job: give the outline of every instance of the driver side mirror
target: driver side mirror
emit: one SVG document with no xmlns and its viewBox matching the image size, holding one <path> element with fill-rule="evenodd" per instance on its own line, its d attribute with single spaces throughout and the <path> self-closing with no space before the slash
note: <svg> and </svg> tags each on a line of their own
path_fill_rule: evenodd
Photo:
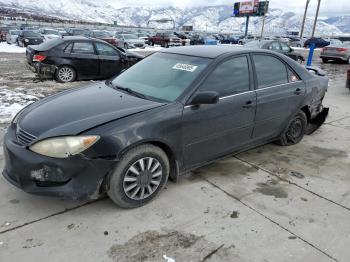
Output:
<svg viewBox="0 0 350 262">
<path fill-rule="evenodd" d="M 190 103 L 192 105 L 210 104 L 214 104 L 218 103 L 219 99 L 219 95 L 217 92 L 211 91 L 203 91 L 205 92 L 200 92 L 196 94 L 193 98 Z"/>
</svg>

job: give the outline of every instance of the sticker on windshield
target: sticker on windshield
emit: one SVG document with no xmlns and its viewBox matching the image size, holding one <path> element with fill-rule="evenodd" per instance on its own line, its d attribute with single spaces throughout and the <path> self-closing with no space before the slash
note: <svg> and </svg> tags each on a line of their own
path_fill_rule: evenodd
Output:
<svg viewBox="0 0 350 262">
<path fill-rule="evenodd" d="M 177 63 L 177 64 L 173 66 L 173 69 L 181 70 L 190 72 L 194 72 L 197 68 L 198 67 L 193 65 L 187 64 Z"/>
</svg>

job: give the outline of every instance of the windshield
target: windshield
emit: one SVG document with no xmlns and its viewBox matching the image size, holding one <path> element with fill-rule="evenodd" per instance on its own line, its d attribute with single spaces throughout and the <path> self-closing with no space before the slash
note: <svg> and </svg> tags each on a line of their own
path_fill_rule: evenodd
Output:
<svg viewBox="0 0 350 262">
<path fill-rule="evenodd" d="M 139 62 L 117 77 L 112 81 L 112 85 L 130 89 L 141 94 L 158 99 L 168 101 L 175 101 L 206 67 L 210 63 L 211 59 L 202 58 L 182 55 L 163 53 L 156 53 Z"/>
<path fill-rule="evenodd" d="M 125 34 L 121 36 L 125 37 L 123 38 L 126 39 L 138 39 L 137 35 L 131 34 Z"/>
<path fill-rule="evenodd" d="M 59 32 L 55 30 L 44 30 L 44 34 L 59 35 Z"/>
<path fill-rule="evenodd" d="M 23 34 L 24 37 L 40 37 L 40 36 L 37 32 L 31 31 L 24 31 Z"/>
</svg>

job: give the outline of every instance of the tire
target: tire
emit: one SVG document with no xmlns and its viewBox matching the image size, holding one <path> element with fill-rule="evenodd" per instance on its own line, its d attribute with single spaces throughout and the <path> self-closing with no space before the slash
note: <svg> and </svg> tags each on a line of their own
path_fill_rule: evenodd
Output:
<svg viewBox="0 0 350 262">
<path fill-rule="evenodd" d="M 164 45 L 165 48 L 169 48 L 169 44 L 166 42 Z"/>
<path fill-rule="evenodd" d="M 297 60 L 298 63 L 301 64 L 303 63 L 304 59 L 300 57 L 298 57 Z"/>
<path fill-rule="evenodd" d="M 66 83 L 75 81 L 76 77 L 76 72 L 72 67 L 68 66 L 61 66 L 56 70 L 55 75 L 56 82 L 57 81 L 62 83 Z"/>
<path fill-rule="evenodd" d="M 110 175 L 107 193 L 111 200 L 117 205 L 123 208 L 133 208 L 140 207 L 148 203 L 156 197 L 161 191 L 167 182 L 170 170 L 169 161 L 167 156 L 163 150 L 153 145 L 145 144 L 130 150 L 124 155 L 116 166 L 111 176 Z M 142 168 L 141 161 L 143 161 L 144 168 L 142 173 Z M 150 185 L 151 190 L 147 189 Z M 152 160 L 150 165 L 150 159 Z"/>
<path fill-rule="evenodd" d="M 328 61 L 328 59 L 326 58 L 322 58 L 322 62 L 325 63 L 329 62 Z"/>
<path fill-rule="evenodd" d="M 308 122 L 307 117 L 304 112 L 300 110 L 293 118 L 288 124 L 287 128 L 284 130 L 278 141 L 276 141 L 278 145 L 285 146 L 294 145 L 300 142 L 303 138 L 304 137 Z"/>
<path fill-rule="evenodd" d="M 299 44 L 297 44 L 297 47 L 301 47 L 301 45 Z"/>
<path fill-rule="evenodd" d="M 127 49 L 128 49 L 128 44 L 126 43 L 124 43 L 124 48 Z"/>
<path fill-rule="evenodd" d="M 150 45 L 153 46 L 154 46 L 154 42 L 152 41 L 150 41 Z"/>
</svg>

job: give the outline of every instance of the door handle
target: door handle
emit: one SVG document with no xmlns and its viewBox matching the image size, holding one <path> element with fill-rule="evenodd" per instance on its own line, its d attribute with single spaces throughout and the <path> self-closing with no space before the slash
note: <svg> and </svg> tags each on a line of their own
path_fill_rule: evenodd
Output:
<svg viewBox="0 0 350 262">
<path fill-rule="evenodd" d="M 251 108 L 253 106 L 253 102 L 250 100 L 248 101 L 246 101 L 245 105 L 241 106 L 244 108 Z"/>
<path fill-rule="evenodd" d="M 303 92 L 302 91 L 300 88 L 297 88 L 294 92 L 294 94 L 299 95 Z"/>
</svg>

